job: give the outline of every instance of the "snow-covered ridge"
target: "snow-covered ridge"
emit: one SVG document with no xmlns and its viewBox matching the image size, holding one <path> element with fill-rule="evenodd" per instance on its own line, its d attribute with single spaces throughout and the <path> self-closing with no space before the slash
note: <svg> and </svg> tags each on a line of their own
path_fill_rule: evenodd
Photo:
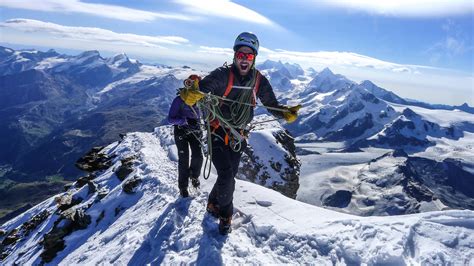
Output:
<svg viewBox="0 0 474 266">
<path fill-rule="evenodd" d="M 110 167 L 95 173 L 96 177 L 81 188 L 76 185 L 62 195 L 68 194 L 83 200 L 70 208 L 83 210 L 84 224 L 64 237 L 64 248 L 53 257 L 44 255 L 44 237 L 52 228 L 62 226 L 54 223 L 68 210 L 59 211 L 53 197 L 1 226 L 2 233 L 2 264 L 40 264 L 43 258 L 52 259 L 46 265 L 97 264 L 178 264 L 182 263 L 215 264 L 312 264 L 323 265 L 348 264 L 443 264 L 448 262 L 457 265 L 468 265 L 474 262 L 474 211 L 449 211 L 390 217 L 378 217 L 364 218 L 333 212 L 290 199 L 276 192 L 248 182 L 238 180 L 236 184 L 234 230 L 228 237 L 218 235 L 216 220 L 205 213 L 206 196 L 215 180 L 214 172 L 209 180 L 203 182 L 201 190 L 193 193 L 192 199 L 179 199 L 177 185 L 177 163 L 170 158 L 170 138 L 162 135 L 163 130 L 159 128 L 153 133 L 130 133 L 120 142 L 114 143 L 99 152 L 112 159 Z M 21 235 L 26 229 L 22 224 L 45 211 L 49 212 L 46 216 L 17 241 L 6 241 L 14 228 L 19 228 L 17 234 Z M 119 170 L 124 165 L 132 166 L 122 182 L 119 178 Z M 135 184 L 125 190 L 126 184 Z M 62 223 L 67 223 L 68 219 L 63 218 Z"/>
</svg>

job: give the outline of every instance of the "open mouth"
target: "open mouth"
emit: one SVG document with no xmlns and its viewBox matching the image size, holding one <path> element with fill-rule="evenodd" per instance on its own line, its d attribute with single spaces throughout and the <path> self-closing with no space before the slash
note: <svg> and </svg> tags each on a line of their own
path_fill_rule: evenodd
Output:
<svg viewBox="0 0 474 266">
<path fill-rule="evenodd" d="M 249 67 L 249 64 L 245 63 L 246 64 L 240 64 L 240 68 L 241 66 L 242 71 L 246 71 Z"/>
</svg>

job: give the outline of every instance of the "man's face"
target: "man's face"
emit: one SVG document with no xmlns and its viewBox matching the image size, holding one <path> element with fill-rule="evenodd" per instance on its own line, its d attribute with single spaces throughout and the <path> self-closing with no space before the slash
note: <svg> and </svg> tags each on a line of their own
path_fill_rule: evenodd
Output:
<svg viewBox="0 0 474 266">
<path fill-rule="evenodd" d="M 234 54 L 236 66 L 241 76 L 244 76 L 248 74 L 255 59 L 255 56 L 253 56 L 253 59 L 251 60 L 248 59 L 248 54 L 250 54 L 254 55 L 254 53 L 252 48 L 246 46 L 242 46 L 236 51 L 235 56 Z M 245 54 L 242 57 L 242 53 Z M 240 55 L 241 55 L 241 56 L 237 56 Z"/>
</svg>

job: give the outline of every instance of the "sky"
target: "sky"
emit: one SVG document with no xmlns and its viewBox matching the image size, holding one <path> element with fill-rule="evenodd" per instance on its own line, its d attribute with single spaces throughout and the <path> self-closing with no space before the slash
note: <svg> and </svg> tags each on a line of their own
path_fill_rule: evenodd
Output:
<svg viewBox="0 0 474 266">
<path fill-rule="evenodd" d="M 159 0 L 131 1 L 113 0 L 91 1 L 69 0 L 1 0 L 0 5 L 0 45 L 18 49 L 31 48 L 45 50 L 52 48 L 60 52 L 75 54 L 87 50 L 98 50 L 104 57 L 123 52 L 130 57 L 145 63 L 156 63 L 172 65 L 185 65 L 210 70 L 232 60 L 232 46 L 236 36 L 245 30 L 257 34 L 261 45 L 257 59 L 257 64 L 268 59 L 300 64 L 304 68 L 312 67 L 318 71 L 328 66 L 335 73 L 342 74 L 355 81 L 369 80 L 403 97 L 434 103 L 457 105 L 464 103 L 474 106 L 474 0 L 407 0 L 389 1 L 367 0 L 295 0 L 291 1 L 275 0 L 269 1 L 231 0 Z"/>
</svg>

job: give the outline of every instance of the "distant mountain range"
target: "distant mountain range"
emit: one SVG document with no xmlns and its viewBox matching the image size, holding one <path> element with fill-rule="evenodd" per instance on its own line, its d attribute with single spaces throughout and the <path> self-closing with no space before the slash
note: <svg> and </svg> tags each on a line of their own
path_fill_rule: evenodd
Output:
<svg viewBox="0 0 474 266">
<path fill-rule="evenodd" d="M 364 150 L 376 148 L 386 150 L 384 154 L 362 164 L 347 162 L 335 163 L 334 173 L 328 175 L 326 179 L 314 180 L 315 193 L 306 193 L 296 198 L 310 203 L 340 210 L 348 213 L 366 216 L 375 215 L 394 215 L 452 208 L 474 209 L 474 192 L 471 188 L 474 184 L 474 150 L 472 144 L 474 140 L 474 109 L 466 104 L 455 106 L 432 104 L 401 98 L 394 93 L 379 87 L 367 80 L 358 84 L 341 75 L 335 74 L 327 68 L 320 72 L 306 71 L 305 75 L 291 76 L 286 64 L 268 61 L 259 66 L 271 81 L 276 77 L 280 100 L 292 104 L 299 103 L 303 106 L 299 113 L 299 118 L 296 122 L 285 126 L 295 136 L 298 143 L 342 143 L 339 149 L 333 152 L 332 158 L 343 157 L 350 153 L 364 154 Z M 302 150 L 298 155 L 303 156 L 312 152 Z M 318 157 L 313 157 L 313 161 L 305 162 L 318 164 Z M 345 165 L 353 168 L 336 169 Z M 289 90 L 287 84 L 295 84 Z"/>
<path fill-rule="evenodd" d="M 58 174 L 69 180 L 75 179 L 80 172 L 74 168 L 74 161 L 95 145 L 103 145 L 119 139 L 119 134 L 124 134 L 130 131 L 150 131 L 163 122 L 169 103 L 182 83 L 172 68 L 145 66 L 135 60 L 131 60 L 123 53 L 110 58 L 102 58 L 97 51 L 88 51 L 75 56 L 61 55 L 52 50 L 45 52 L 35 51 L 16 51 L 4 47 L 0 47 L 0 126 L 0 161 L 2 165 L 9 165 L 11 170 L 4 176 L 16 181 L 33 181 L 46 176 Z M 195 72 L 189 68 L 187 72 Z"/>
<path fill-rule="evenodd" d="M 161 65 L 145 65 L 122 54 L 105 59 L 96 51 L 88 51 L 75 56 L 63 55 L 51 50 L 44 52 L 33 50 L 16 50 L 0 46 L 0 172 L 0 194 L 6 195 L 15 183 L 58 180 L 75 180 L 83 173 L 74 167 L 74 162 L 93 147 L 104 145 L 120 139 L 120 135 L 138 131 L 151 131 L 157 126 L 166 124 L 165 120 L 169 106 L 184 78 L 191 74 L 207 75 L 205 72 L 185 67 L 172 67 Z M 420 161 L 411 154 L 423 151 L 442 142 L 456 141 L 474 132 L 474 108 L 464 104 L 460 106 L 436 105 L 405 99 L 368 81 L 356 83 L 339 74 L 335 74 L 327 68 L 319 72 L 313 69 L 303 69 L 298 65 L 267 60 L 256 67 L 270 80 L 280 101 L 287 104 L 299 103 L 303 106 L 295 123 L 284 125 L 299 143 L 312 142 L 341 142 L 345 144 L 338 152 L 357 152 L 367 148 L 386 148 L 406 152 L 409 163 Z M 292 189 L 284 188 L 286 194 L 294 198 L 298 185 L 299 166 L 293 148 L 286 147 L 287 153 L 285 165 L 290 165 L 287 176 L 281 175 L 276 180 L 267 176 L 280 166 L 264 167 L 268 164 L 250 152 L 246 154 L 249 169 L 261 165 L 258 171 L 268 177 L 251 180 L 278 189 L 278 180 L 293 182 Z M 462 165 L 460 169 L 474 168 L 472 159 L 460 156 L 446 164 Z M 51 194 L 55 193 L 62 187 L 54 184 Z M 22 207 L 9 202 L 10 210 Z M 268 147 L 279 147 L 277 143 L 268 143 Z M 468 171 L 462 174 L 471 178 L 472 174 Z M 255 112 L 259 114 L 266 112 L 261 108 Z M 357 190 L 350 190 L 351 195 L 357 194 Z M 428 185 L 424 180 L 419 187 Z M 327 203 L 332 206 L 331 199 L 326 199 Z"/>
<path fill-rule="evenodd" d="M 175 68 L 164 66 L 147 66 L 122 54 L 109 58 L 104 58 L 96 51 L 88 51 L 75 56 L 63 55 L 51 50 L 44 52 L 33 50 L 17 51 L 0 46 L 0 148 L 0 214 L 20 208 L 28 202 L 35 204 L 49 195 L 62 191 L 64 180 L 75 180 L 83 173 L 74 166 L 75 161 L 94 146 L 104 145 L 120 139 L 119 135 L 134 131 L 151 131 L 157 126 L 163 124 L 168 111 L 169 104 L 182 84 L 182 79 L 190 73 L 198 72 L 187 67 Z M 16 194 L 21 196 L 12 198 L 8 195 Z M 31 191 L 35 186 L 37 191 Z"/>
<path fill-rule="evenodd" d="M 341 75 L 335 74 L 327 68 L 310 76 L 293 76 L 289 74 L 288 65 L 293 69 L 298 66 L 267 61 L 259 66 L 273 84 L 273 76 L 277 76 L 276 91 L 285 91 L 280 96 L 280 101 L 285 102 L 297 100 L 303 107 L 300 112 L 299 118 L 295 123 L 285 126 L 297 136 L 299 141 L 343 141 L 360 147 L 365 146 L 386 146 L 391 143 L 391 147 L 397 148 L 401 143 L 405 145 L 410 143 L 424 145 L 429 145 L 428 136 L 446 137 L 455 139 L 462 136 L 462 131 L 472 127 L 472 123 L 467 121 L 464 125 L 439 126 L 425 120 L 410 109 L 410 106 L 434 110 L 458 110 L 474 115 L 474 108 L 464 104 L 460 106 L 454 106 L 431 104 L 401 98 L 392 92 L 379 87 L 367 80 L 358 84 Z M 416 127 L 417 137 L 413 138 L 408 134 L 394 134 L 405 126 Z M 395 111 L 394 104 L 407 105 L 406 111 Z M 379 133 L 384 136 L 376 139 L 380 140 L 376 144 L 373 136 Z M 300 67 L 300 71 L 291 71 L 295 73 L 305 73 Z M 298 84 L 289 89 L 287 84 Z M 417 121 L 406 122 L 412 119 Z M 414 127 L 408 131 L 414 131 Z M 370 137 L 371 141 L 365 141 Z"/>
</svg>

